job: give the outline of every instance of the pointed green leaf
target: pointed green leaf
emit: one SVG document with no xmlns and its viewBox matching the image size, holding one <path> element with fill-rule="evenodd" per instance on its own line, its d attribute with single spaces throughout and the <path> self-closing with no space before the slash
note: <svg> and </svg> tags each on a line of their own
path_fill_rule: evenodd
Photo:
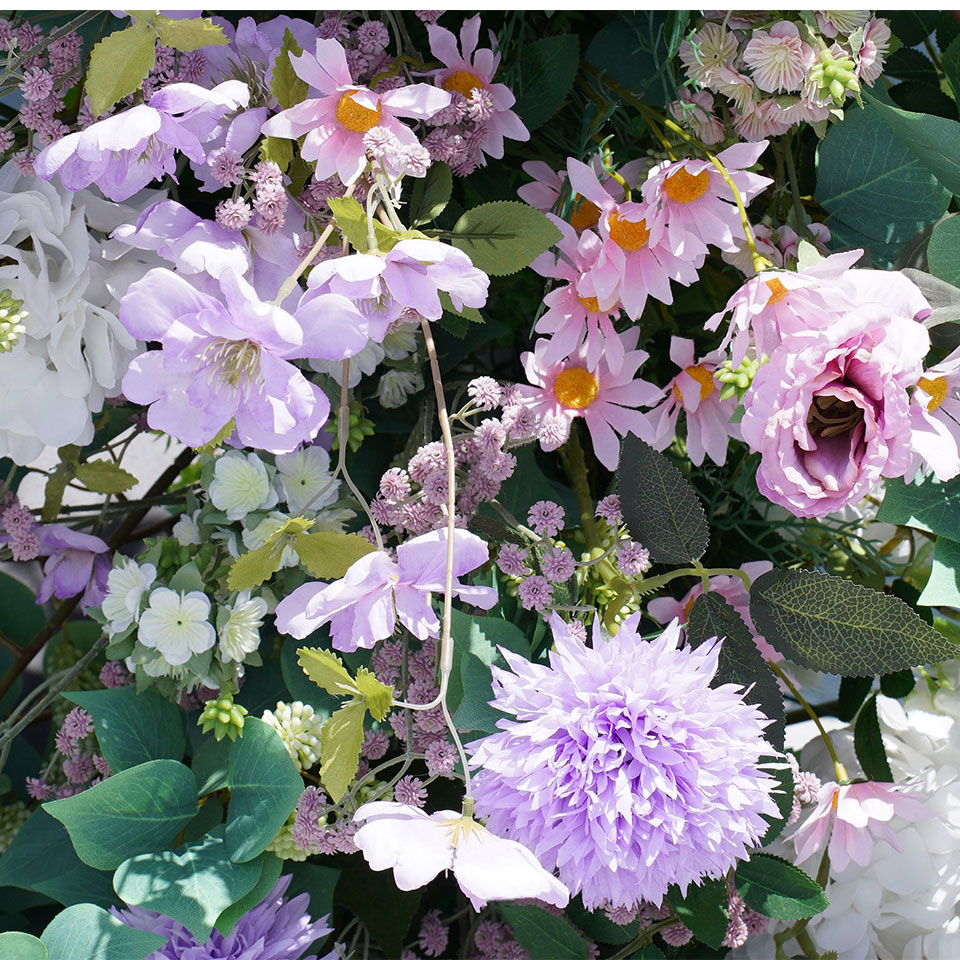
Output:
<svg viewBox="0 0 960 960">
<path fill-rule="evenodd" d="M 260 878 L 261 868 L 258 862 L 233 863 L 228 858 L 223 837 L 207 835 L 202 840 L 185 845 L 179 852 L 167 850 L 137 856 L 127 860 L 116 870 L 113 881 L 116 892 L 127 905 L 142 907 L 173 918 L 189 930 L 201 944 L 207 940 L 217 919 L 223 911 L 250 891 Z"/>
<path fill-rule="evenodd" d="M 475 267 L 491 275 L 502 276 L 516 273 L 562 238 L 560 232 L 539 210 L 518 201 L 495 201 L 472 208 L 463 214 L 453 228 L 453 245 L 468 254 Z"/>
<path fill-rule="evenodd" d="M 301 533 L 296 536 L 293 546 L 302 563 L 313 576 L 319 579 L 330 580 L 341 578 L 356 561 L 377 549 L 360 535 L 331 531 L 321 531 L 316 533 Z"/>
<path fill-rule="evenodd" d="M 879 782 L 894 782 L 885 751 L 877 711 L 876 693 L 865 702 L 857 717 L 854 733 L 854 745 L 857 758 L 864 773 L 869 780 Z"/>
<path fill-rule="evenodd" d="M 379 722 L 384 720 L 393 703 L 393 688 L 379 681 L 373 673 L 361 666 L 357 671 L 356 683 L 364 699 L 365 705 L 367 710 L 375 720 Z"/>
<path fill-rule="evenodd" d="M 341 659 L 331 651 L 318 648 L 297 648 L 298 662 L 306 675 L 323 689 L 333 696 L 360 696 L 360 688 L 343 665 Z"/>
<path fill-rule="evenodd" d="M 296 805 L 303 788 L 303 782 L 295 765 L 276 731 L 261 720 L 249 716 L 245 719 L 243 734 L 231 747 L 228 780 L 231 796 L 225 835 L 226 848 L 233 862 L 245 862 L 258 857 L 274 838 Z"/>
<path fill-rule="evenodd" d="M 735 876 L 737 889 L 750 908 L 768 917 L 790 921 L 811 917 L 826 909 L 830 904 L 819 884 L 802 870 L 784 859 L 765 853 L 753 853 L 750 860 L 738 863 Z"/>
<path fill-rule="evenodd" d="M 267 136 L 261 142 L 259 150 L 260 159 L 265 162 L 274 162 L 282 172 L 286 172 L 294 157 L 293 142 L 289 139 Z"/>
<path fill-rule="evenodd" d="M 565 918 L 556 916 L 537 906 L 503 903 L 498 906 L 512 928 L 516 940 L 527 952 L 531 960 L 588 960 L 589 945 Z"/>
<path fill-rule="evenodd" d="M 360 753 L 364 733 L 363 722 L 365 707 L 363 701 L 350 701 L 337 711 L 325 722 L 321 732 L 321 761 L 320 774 L 321 782 L 334 803 L 340 802 L 354 778 L 359 765 Z"/>
<path fill-rule="evenodd" d="M 214 45 L 226 45 L 229 41 L 220 26 L 205 18 L 174 19 L 158 15 L 152 18 L 162 43 L 179 51 L 186 52 Z"/>
<path fill-rule="evenodd" d="M 861 705 L 872 689 L 874 677 L 849 677 L 845 676 L 841 678 L 838 696 L 838 706 L 836 712 L 836 716 L 845 722 L 851 722 L 856 715 Z"/>
<path fill-rule="evenodd" d="M 156 759 L 122 771 L 77 795 L 44 803 L 42 808 L 65 825 L 78 855 L 85 863 L 102 870 L 112 870 L 133 855 L 166 847 L 197 812 L 196 783 L 189 769 L 181 763 L 168 759 Z"/>
<path fill-rule="evenodd" d="M 129 926 L 100 907 L 88 902 L 69 907 L 54 917 L 44 931 L 41 938 L 47 950 L 48 960 L 140 960 L 166 944 L 166 937 Z"/>
<path fill-rule="evenodd" d="M 85 87 L 94 117 L 98 117 L 122 98 L 139 90 L 155 64 L 155 46 L 156 32 L 146 18 L 138 18 L 137 22 L 126 29 L 114 32 L 97 43 L 91 52 Z"/>
<path fill-rule="evenodd" d="M 719 879 L 704 879 L 698 884 L 690 884 L 684 896 L 677 885 L 672 885 L 667 892 L 667 899 L 679 919 L 701 941 L 714 949 L 718 949 L 726 934 L 729 921 L 727 908 L 728 898 L 726 882 Z"/>
<path fill-rule="evenodd" d="M 358 201 L 351 197 L 329 198 L 328 203 L 334 216 L 337 227 L 343 235 L 358 252 L 366 252 L 368 248 L 367 227 L 367 218 L 363 207 Z"/>
<path fill-rule="evenodd" d="M 41 513 L 41 519 L 45 522 L 53 522 L 59 514 L 67 485 L 75 474 L 75 469 L 71 466 L 61 462 L 53 472 L 49 474 L 45 485 L 44 500 Z"/>
<path fill-rule="evenodd" d="M 878 522 L 904 525 L 936 534 L 960 542 L 960 477 L 943 483 L 930 476 L 919 483 L 905 484 L 901 478 L 887 479 L 885 483 L 885 496 L 877 515 Z"/>
<path fill-rule="evenodd" d="M 785 657 L 811 669 L 847 676 L 873 676 L 927 663 L 938 663 L 956 656 L 958 648 L 926 623 L 904 601 L 843 579 L 811 571 L 774 569 L 755 580 L 750 590 L 750 612 L 757 629 Z"/>
<path fill-rule="evenodd" d="M 112 494 L 124 492 L 135 486 L 138 481 L 135 476 L 112 461 L 96 460 L 80 464 L 76 469 L 76 478 L 90 491 L 103 494 Z"/>
<path fill-rule="evenodd" d="M 702 506 L 692 486 L 668 460 L 649 445 L 633 435 L 628 435 L 622 443 L 618 480 L 618 488 L 624 519 L 631 536 L 649 550 L 650 555 L 656 562 L 679 564 L 699 559 L 707 548 L 709 529 Z"/>
<path fill-rule="evenodd" d="M 559 110 L 572 89 L 579 66 L 579 41 L 576 34 L 572 33 L 540 38 L 521 47 L 518 59 L 520 78 L 514 110 L 531 131 L 541 126 Z"/>
<path fill-rule="evenodd" d="M 295 537 L 313 525 L 313 521 L 301 517 L 287 518 L 283 526 L 272 533 L 261 547 L 240 556 L 230 567 L 227 583 L 230 590 L 248 590 L 261 585 L 280 569 L 284 547 L 293 542 Z"/>
<path fill-rule="evenodd" d="M 271 90 L 281 109 L 288 109 L 304 101 L 308 93 L 308 84 L 296 74 L 290 56 L 299 56 L 303 52 L 289 28 L 286 28 L 284 34 L 282 46 L 274 62 L 271 81 Z"/>
<path fill-rule="evenodd" d="M 414 227 L 430 222 L 444 210 L 452 195 L 452 175 L 449 165 L 438 162 L 431 164 L 424 177 L 414 179 L 409 204 L 409 223 Z"/>
</svg>

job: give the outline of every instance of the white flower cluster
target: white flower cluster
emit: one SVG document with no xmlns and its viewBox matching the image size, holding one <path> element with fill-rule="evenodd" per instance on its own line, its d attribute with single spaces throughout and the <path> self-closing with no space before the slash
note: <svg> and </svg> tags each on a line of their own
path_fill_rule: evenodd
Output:
<svg viewBox="0 0 960 960">
<path fill-rule="evenodd" d="M 140 208 L 163 195 L 158 191 L 145 191 L 127 204 L 109 203 L 86 190 L 74 193 L 35 177 L 21 177 L 12 161 L 0 169 L 0 287 L 24 302 L 24 329 L 0 356 L 0 453 L 23 465 L 37 458 L 46 446 L 90 443 L 94 434 L 92 414 L 102 409 L 105 398 L 116 395 L 129 362 L 141 349 L 117 318 L 118 300 L 128 286 L 160 261 L 151 253 L 119 246 L 105 237 L 120 224 L 137 218 Z"/>
<path fill-rule="evenodd" d="M 262 720 L 276 730 L 290 755 L 299 770 L 308 770 L 318 762 L 320 757 L 320 734 L 325 718 L 315 713 L 313 707 L 300 701 L 288 703 L 279 701 L 273 711 L 267 709 L 262 716 Z"/>
</svg>

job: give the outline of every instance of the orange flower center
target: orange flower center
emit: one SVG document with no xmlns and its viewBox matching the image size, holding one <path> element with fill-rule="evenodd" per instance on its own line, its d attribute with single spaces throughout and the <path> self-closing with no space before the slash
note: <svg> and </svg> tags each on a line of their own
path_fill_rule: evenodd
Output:
<svg viewBox="0 0 960 960">
<path fill-rule="evenodd" d="M 703 365 L 696 365 L 685 368 L 684 372 L 697 382 L 700 386 L 700 398 L 701 402 L 709 397 L 715 389 L 715 383 L 713 373 Z M 673 390 L 677 398 L 682 402 L 683 397 L 679 388 L 675 381 L 673 385 Z"/>
<path fill-rule="evenodd" d="M 461 70 L 453 73 L 444 81 L 442 85 L 445 90 L 457 92 L 469 99 L 473 91 L 477 89 L 484 90 L 484 83 L 480 78 L 470 72 Z"/>
<path fill-rule="evenodd" d="M 576 230 L 581 231 L 596 225 L 600 217 L 600 209 L 594 204 L 577 194 L 573 198 L 573 204 L 570 215 L 570 223 Z"/>
<path fill-rule="evenodd" d="M 773 279 L 765 282 L 770 292 L 770 298 L 768 299 L 767 306 L 771 306 L 780 302 L 786 298 L 789 292 L 787 288 L 782 283 L 777 277 Z"/>
<path fill-rule="evenodd" d="M 351 93 L 345 93 L 340 98 L 336 110 L 336 120 L 345 128 L 356 133 L 364 133 L 379 124 L 381 117 L 381 108 L 378 101 L 375 111 L 356 102 Z"/>
<path fill-rule="evenodd" d="M 705 194 L 709 186 L 709 172 L 705 169 L 698 174 L 694 175 L 689 174 L 683 167 L 664 180 L 663 191 L 669 199 L 679 203 L 690 203 L 698 199 Z"/>
<path fill-rule="evenodd" d="M 644 218 L 638 221 L 621 220 L 617 212 L 613 211 L 610 215 L 608 221 L 609 234 L 611 239 L 624 250 L 631 252 L 641 250 L 647 245 L 650 235 Z"/>
<path fill-rule="evenodd" d="M 928 410 L 935 410 L 942 404 L 946 396 L 948 384 L 946 378 L 940 377 L 932 380 L 922 377 L 918 382 L 917 386 L 930 396 L 931 400 L 928 406 Z"/>
<path fill-rule="evenodd" d="M 579 410 L 589 406 L 597 397 L 599 386 L 597 378 L 589 371 L 582 367 L 570 367 L 560 372 L 554 380 L 553 391 L 556 398 L 565 407 Z"/>
<path fill-rule="evenodd" d="M 599 306 L 598 299 L 595 297 L 588 297 L 578 296 L 578 299 L 582 306 L 590 313 L 604 313 Z"/>
</svg>

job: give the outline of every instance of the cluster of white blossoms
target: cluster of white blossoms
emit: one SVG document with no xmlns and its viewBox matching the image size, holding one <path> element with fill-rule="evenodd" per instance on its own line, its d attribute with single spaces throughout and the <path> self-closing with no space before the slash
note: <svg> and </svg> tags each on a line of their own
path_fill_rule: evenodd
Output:
<svg viewBox="0 0 960 960">
<path fill-rule="evenodd" d="M 312 706 L 299 701 L 288 702 L 279 701 L 273 711 L 267 709 L 261 719 L 278 733 L 285 747 L 299 770 L 309 770 L 320 760 L 320 732 L 326 717 L 316 714 Z"/>
<path fill-rule="evenodd" d="M 893 960 L 955 957 L 960 939 L 960 779 L 960 660 L 942 665 L 947 683 L 932 694 L 923 678 L 903 702 L 878 695 L 877 704 L 884 745 L 895 782 L 911 782 L 907 792 L 921 801 L 933 816 L 916 823 L 896 817 L 890 821 L 903 849 L 900 853 L 884 842 L 875 843 L 866 868 L 852 862 L 842 871 L 833 871 L 826 891 L 831 906 L 810 920 L 806 929 L 820 951 L 835 950 L 846 960 Z M 801 767 L 831 779 L 833 767 L 819 736 L 802 750 Z M 763 960 L 774 955 L 773 935 L 788 924 L 771 924 L 766 934 L 751 939 L 734 955 Z M 829 733 L 842 762 L 855 777 L 859 772 L 853 744 L 853 726 L 843 727 Z M 780 841 L 769 850 L 793 860 L 795 851 L 790 841 Z M 788 956 L 799 952 L 794 940 L 785 944 Z"/>
<path fill-rule="evenodd" d="M 24 305 L 23 330 L 5 339 L 0 358 L 0 453 L 23 465 L 37 458 L 47 446 L 87 443 L 94 437 L 92 414 L 101 410 L 105 399 L 120 393 L 120 382 L 132 358 L 143 349 L 118 320 L 118 303 L 128 286 L 160 262 L 152 252 L 133 249 L 109 239 L 110 233 L 123 223 L 136 220 L 141 209 L 164 195 L 159 191 L 144 191 L 124 204 L 109 203 L 86 189 L 75 193 L 35 177 L 22 177 L 11 161 L 0 169 L 0 286 Z"/>
</svg>

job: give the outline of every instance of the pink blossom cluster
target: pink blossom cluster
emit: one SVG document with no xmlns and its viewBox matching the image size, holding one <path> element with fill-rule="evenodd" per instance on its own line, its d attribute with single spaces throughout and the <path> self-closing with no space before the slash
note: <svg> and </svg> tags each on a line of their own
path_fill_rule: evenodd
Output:
<svg viewBox="0 0 960 960">
<path fill-rule="evenodd" d="M 862 83 L 872 87 L 880 76 L 892 40 L 887 22 L 864 11 L 776 12 L 761 11 L 709 12 L 681 44 L 679 53 L 689 84 L 669 107 L 670 113 L 707 145 L 719 143 L 726 137 L 722 111 L 729 111 L 735 133 L 743 140 L 756 141 L 783 134 L 801 122 L 812 123 L 822 134 L 832 113 L 850 97 L 859 98 Z"/>
<path fill-rule="evenodd" d="M 60 799 L 76 795 L 112 775 L 109 763 L 98 751 L 94 731 L 94 722 L 89 713 L 77 705 L 66 715 L 54 738 L 56 751 L 53 761 L 40 777 L 26 777 L 26 790 L 30 797 L 41 802 L 53 798 Z"/>
</svg>

